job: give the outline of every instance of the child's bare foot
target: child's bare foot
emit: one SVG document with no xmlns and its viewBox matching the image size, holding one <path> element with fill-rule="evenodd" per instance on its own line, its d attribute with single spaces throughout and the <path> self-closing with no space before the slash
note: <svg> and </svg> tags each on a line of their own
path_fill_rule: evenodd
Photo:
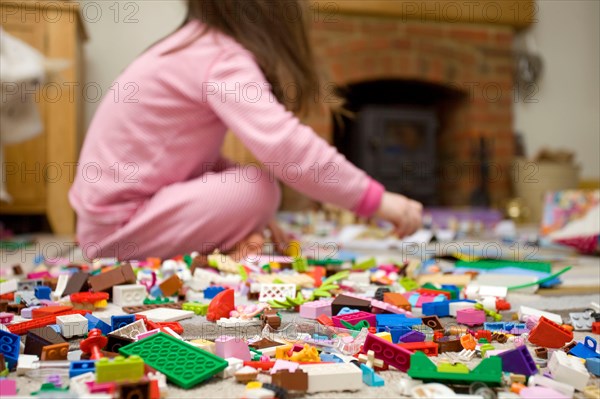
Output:
<svg viewBox="0 0 600 399">
<path fill-rule="evenodd" d="M 259 254 L 262 252 L 265 241 L 263 234 L 259 233 L 252 233 L 244 239 L 235 245 L 233 249 L 229 254 L 237 263 L 244 258 L 250 256 Z"/>
</svg>

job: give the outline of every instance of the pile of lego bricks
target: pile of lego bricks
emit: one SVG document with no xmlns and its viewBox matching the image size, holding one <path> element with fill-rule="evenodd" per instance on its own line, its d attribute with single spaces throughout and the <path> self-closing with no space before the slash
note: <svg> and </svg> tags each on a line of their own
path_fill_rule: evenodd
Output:
<svg viewBox="0 0 600 399">
<path fill-rule="evenodd" d="M 600 331 L 598 309 L 571 314 L 567 324 L 560 315 L 522 306 L 512 311 L 505 291 L 447 284 L 417 283 L 408 264 L 380 264 L 372 258 L 361 262 L 276 257 L 238 262 L 220 253 L 207 256 L 191 254 L 172 259 L 122 262 L 104 258 L 88 264 L 45 265 L 26 275 L 16 266 L 11 277 L 0 283 L 0 396 L 18 395 L 17 375 L 39 383 L 36 394 L 56 397 L 157 398 L 168 396 L 171 384 L 183 389 L 196 389 L 198 398 L 202 395 L 202 384 L 211 378 L 232 379 L 247 386 L 243 398 L 279 398 L 333 391 L 360 391 L 364 386 L 379 387 L 385 384 L 381 372 L 392 372 L 398 384 L 398 395 L 410 397 L 452 397 L 466 389 L 472 398 L 540 398 L 599 397 L 595 377 L 600 374 L 600 360 L 596 340 Z M 184 339 L 189 324 L 212 323 L 224 332 L 215 338 Z M 573 331 L 591 331 L 582 342 L 573 341 Z M 281 314 L 295 315 L 295 323 L 282 323 Z"/>
</svg>

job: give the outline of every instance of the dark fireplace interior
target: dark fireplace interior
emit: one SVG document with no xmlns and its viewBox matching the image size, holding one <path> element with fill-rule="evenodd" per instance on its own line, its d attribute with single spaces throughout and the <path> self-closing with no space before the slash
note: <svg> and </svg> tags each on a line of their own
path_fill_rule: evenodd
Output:
<svg viewBox="0 0 600 399">
<path fill-rule="evenodd" d="M 341 95 L 346 99 L 345 108 L 352 114 L 334 117 L 334 144 L 351 161 L 385 186 L 387 190 L 403 194 L 420 201 L 427 206 L 442 205 L 439 189 L 440 152 L 438 136 L 454 126 L 450 126 L 457 120 L 452 116 L 467 96 L 464 92 L 440 85 L 420 81 L 404 80 L 379 80 L 354 84 L 339 90 Z"/>
</svg>

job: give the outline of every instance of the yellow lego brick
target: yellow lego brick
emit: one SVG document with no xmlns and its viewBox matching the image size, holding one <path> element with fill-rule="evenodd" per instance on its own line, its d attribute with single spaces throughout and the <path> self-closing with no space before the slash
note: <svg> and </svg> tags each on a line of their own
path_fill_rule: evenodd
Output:
<svg viewBox="0 0 600 399">
<path fill-rule="evenodd" d="M 375 335 L 387 341 L 392 342 L 392 337 L 390 333 L 388 332 L 379 332 L 381 333 L 376 333 Z"/>
<path fill-rule="evenodd" d="M 448 373 L 469 374 L 469 370 L 467 366 L 461 363 L 454 364 L 446 363 L 440 363 L 437 367 L 437 372 Z"/>
<path fill-rule="evenodd" d="M 144 376 L 144 363 L 141 357 L 133 355 L 128 358 L 118 356 L 111 360 L 104 358 L 99 359 L 96 363 L 96 381 L 100 383 L 107 382 L 137 381 Z"/>
</svg>

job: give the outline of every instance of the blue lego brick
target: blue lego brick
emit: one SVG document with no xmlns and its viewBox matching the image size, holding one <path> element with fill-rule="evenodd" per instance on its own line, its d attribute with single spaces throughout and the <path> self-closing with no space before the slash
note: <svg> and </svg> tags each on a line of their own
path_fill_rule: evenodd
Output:
<svg viewBox="0 0 600 399">
<path fill-rule="evenodd" d="M 18 358 L 15 358 L 11 356 L 5 355 L 4 354 L 4 358 L 7 365 L 7 368 L 12 371 L 15 370 L 18 362 Z"/>
<path fill-rule="evenodd" d="M 401 336 L 402 336 L 412 331 L 411 327 L 406 325 L 402 325 L 404 326 L 386 326 L 384 331 L 386 331 L 390 333 L 392 338 L 392 342 L 394 343 L 398 343 Z"/>
<path fill-rule="evenodd" d="M 61 330 L 60 326 L 57 324 L 52 324 L 47 327 L 49 327 L 59 334 L 61 334 L 62 331 Z"/>
<path fill-rule="evenodd" d="M 585 364 L 588 371 L 597 377 L 600 376 L 600 358 L 587 358 Z"/>
<path fill-rule="evenodd" d="M 163 294 L 158 285 L 152 287 L 149 293 L 152 297 L 158 298 L 163 296 Z"/>
<path fill-rule="evenodd" d="M 132 323 L 135 322 L 135 315 L 115 315 L 111 316 L 111 327 L 113 331 L 121 328 L 126 326 L 127 325 Z"/>
<path fill-rule="evenodd" d="M 204 291 L 204 298 L 207 299 L 212 299 L 219 293 L 225 290 L 225 287 L 219 286 L 209 286 L 211 287 L 207 287 Z"/>
<path fill-rule="evenodd" d="M 421 324 L 422 322 L 421 318 L 408 318 L 402 314 L 376 314 L 377 328 L 388 326 L 390 327 L 397 326 L 407 326 L 409 327 L 413 325 Z M 386 331 L 382 329 L 377 332 Z"/>
<path fill-rule="evenodd" d="M 346 307 L 342 307 L 344 308 L 341 308 L 337 315 L 338 316 L 354 313 L 358 312 L 358 310 L 357 309 L 353 309 Z"/>
<path fill-rule="evenodd" d="M 78 361 L 73 361 L 70 363 L 69 374 L 69 379 L 79 375 L 89 372 L 95 372 L 95 360 L 82 360 Z"/>
<path fill-rule="evenodd" d="M 577 357 L 585 359 L 596 358 L 600 358 L 600 354 L 597 351 L 597 341 L 593 338 L 589 336 L 586 336 L 583 343 L 580 342 L 576 344 L 576 346 L 569 351 L 569 354 Z"/>
<path fill-rule="evenodd" d="M 449 308 L 449 301 L 444 301 L 440 302 L 431 302 L 422 304 L 422 314 L 425 316 L 431 316 L 435 315 L 439 317 L 446 317 L 450 315 Z"/>
<path fill-rule="evenodd" d="M 100 329 L 103 335 L 107 335 L 111 332 L 113 331 L 111 326 L 102 320 L 88 313 L 84 317 L 88 319 L 88 331 L 94 329 Z"/>
<path fill-rule="evenodd" d="M 324 362 L 343 363 L 343 360 L 333 354 L 324 352 L 320 354 L 320 359 L 323 363 Z"/>
<path fill-rule="evenodd" d="M 20 350 L 20 337 L 17 335 L 0 329 L 0 352 L 6 357 L 10 357 L 16 359 L 18 358 Z"/>
<path fill-rule="evenodd" d="M 495 331 L 504 331 L 506 323 L 504 322 L 485 322 L 484 325 L 484 329 L 487 330 L 494 332 Z"/>
<path fill-rule="evenodd" d="M 34 288 L 34 293 L 36 298 L 42 300 L 40 299 L 45 299 L 50 300 L 51 291 L 50 287 L 44 286 L 38 286 Z"/>
</svg>

